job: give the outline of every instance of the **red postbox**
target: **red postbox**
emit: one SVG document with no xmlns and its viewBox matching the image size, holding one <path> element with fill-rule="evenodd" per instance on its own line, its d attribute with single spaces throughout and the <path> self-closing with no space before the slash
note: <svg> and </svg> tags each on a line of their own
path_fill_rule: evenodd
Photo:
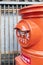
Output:
<svg viewBox="0 0 43 65">
<path fill-rule="evenodd" d="M 39 4 L 41 5 L 31 5 L 23 8 L 19 10 L 19 14 L 22 16 L 22 20 L 17 24 L 15 28 L 16 30 L 16 32 L 17 38 L 21 46 L 21 51 L 20 56 L 19 56 L 15 58 L 16 62 L 16 65 L 43 65 L 43 4 Z"/>
</svg>

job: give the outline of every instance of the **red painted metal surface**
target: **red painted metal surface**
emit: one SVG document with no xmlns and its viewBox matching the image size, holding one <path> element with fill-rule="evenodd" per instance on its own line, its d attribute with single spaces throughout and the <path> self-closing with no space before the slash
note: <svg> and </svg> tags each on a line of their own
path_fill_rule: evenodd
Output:
<svg viewBox="0 0 43 65">
<path fill-rule="evenodd" d="M 22 55 L 20 55 L 21 56 L 21 61 L 22 61 L 21 63 L 17 61 L 18 58 L 16 59 L 16 62 L 20 63 L 19 65 L 21 65 L 22 64 L 22 65 L 25 65 L 26 64 L 26 65 L 43 65 L 43 4 L 40 4 L 40 5 L 30 5 L 30 6 L 25 7 L 20 10 L 19 10 L 19 14 L 22 16 L 22 20 L 17 24 L 16 27 L 15 27 L 17 30 L 16 30 L 17 38 L 21 46 L 21 53 Z M 28 62 L 29 60 L 31 60 L 31 63 Z M 22 64 L 22 62 L 24 62 L 23 64 Z M 28 63 L 25 63 L 25 62 L 28 62 Z M 29 58 L 31 58 L 29 59 Z M 22 58 L 23 57 L 23 58 Z M 23 61 L 22 61 L 23 60 Z"/>
</svg>

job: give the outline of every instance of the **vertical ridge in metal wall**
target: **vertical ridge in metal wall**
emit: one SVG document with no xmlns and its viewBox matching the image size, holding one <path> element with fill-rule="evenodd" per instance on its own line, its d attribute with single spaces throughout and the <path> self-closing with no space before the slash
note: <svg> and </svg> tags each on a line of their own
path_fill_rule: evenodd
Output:
<svg viewBox="0 0 43 65">
<path fill-rule="evenodd" d="M 13 65 L 14 65 L 14 27 L 13 29 Z M 12 5 L 12 8 L 13 12 L 12 10 L 13 14 L 13 28 L 14 26 L 14 5 Z"/>
<path fill-rule="evenodd" d="M 18 21 L 18 5 L 16 5 L 16 24 Z M 17 56 L 18 54 L 18 39 L 17 41 Z"/>
<path fill-rule="evenodd" d="M 10 6 L 8 4 L 8 65 L 10 65 L 10 10 L 9 12 Z"/>
<path fill-rule="evenodd" d="M 1 4 L 0 6 L 0 65 L 1 65 Z"/>
<path fill-rule="evenodd" d="M 4 6 L 4 65 L 6 65 L 5 62 L 6 58 L 5 54 L 6 56 L 6 32 L 5 28 L 6 24 L 5 15 L 6 14 L 5 9 L 5 4 Z"/>
</svg>

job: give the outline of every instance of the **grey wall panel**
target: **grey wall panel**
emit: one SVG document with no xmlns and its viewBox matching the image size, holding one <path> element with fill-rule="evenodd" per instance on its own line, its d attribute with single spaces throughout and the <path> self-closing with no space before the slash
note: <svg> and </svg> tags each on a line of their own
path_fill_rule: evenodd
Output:
<svg viewBox="0 0 43 65">
<path fill-rule="evenodd" d="M 17 23 L 16 24 L 16 15 L 14 14 L 14 28 L 13 25 L 13 15 L 11 13 L 10 16 L 10 22 L 9 20 L 10 24 L 10 50 L 12 53 L 13 49 L 13 43 L 12 45 L 13 41 L 13 30 Z M 2 53 L 4 53 L 4 14 L 2 14 L 1 19 L 1 49 Z M 6 42 L 6 52 L 8 52 L 8 44 L 9 46 L 8 39 L 9 39 L 8 36 L 8 14 L 5 15 L 6 16 L 5 19 L 6 23 L 5 24 L 5 30 Z M 16 32 L 15 34 L 16 31 L 14 29 L 14 51 L 17 51 L 17 43 Z M 17 22 L 19 22 L 21 18 L 22 17 L 18 16 L 18 21 Z M 20 50 L 20 46 L 18 44 L 18 50 Z"/>
</svg>

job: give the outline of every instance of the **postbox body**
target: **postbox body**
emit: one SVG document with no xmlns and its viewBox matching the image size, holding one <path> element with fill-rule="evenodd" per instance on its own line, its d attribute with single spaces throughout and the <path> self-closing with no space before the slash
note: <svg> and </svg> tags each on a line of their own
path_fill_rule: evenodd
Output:
<svg viewBox="0 0 43 65">
<path fill-rule="evenodd" d="M 39 4 L 41 5 L 32 5 L 22 8 L 19 12 L 19 13 L 22 17 L 22 20 L 17 24 L 15 28 L 16 28 L 16 32 L 17 38 L 21 46 L 21 51 L 20 56 L 15 58 L 16 60 L 16 65 L 43 65 L 43 4 Z M 20 59 L 20 63 L 19 61 Z M 18 61 L 18 59 L 19 59 L 19 60 Z"/>
</svg>

